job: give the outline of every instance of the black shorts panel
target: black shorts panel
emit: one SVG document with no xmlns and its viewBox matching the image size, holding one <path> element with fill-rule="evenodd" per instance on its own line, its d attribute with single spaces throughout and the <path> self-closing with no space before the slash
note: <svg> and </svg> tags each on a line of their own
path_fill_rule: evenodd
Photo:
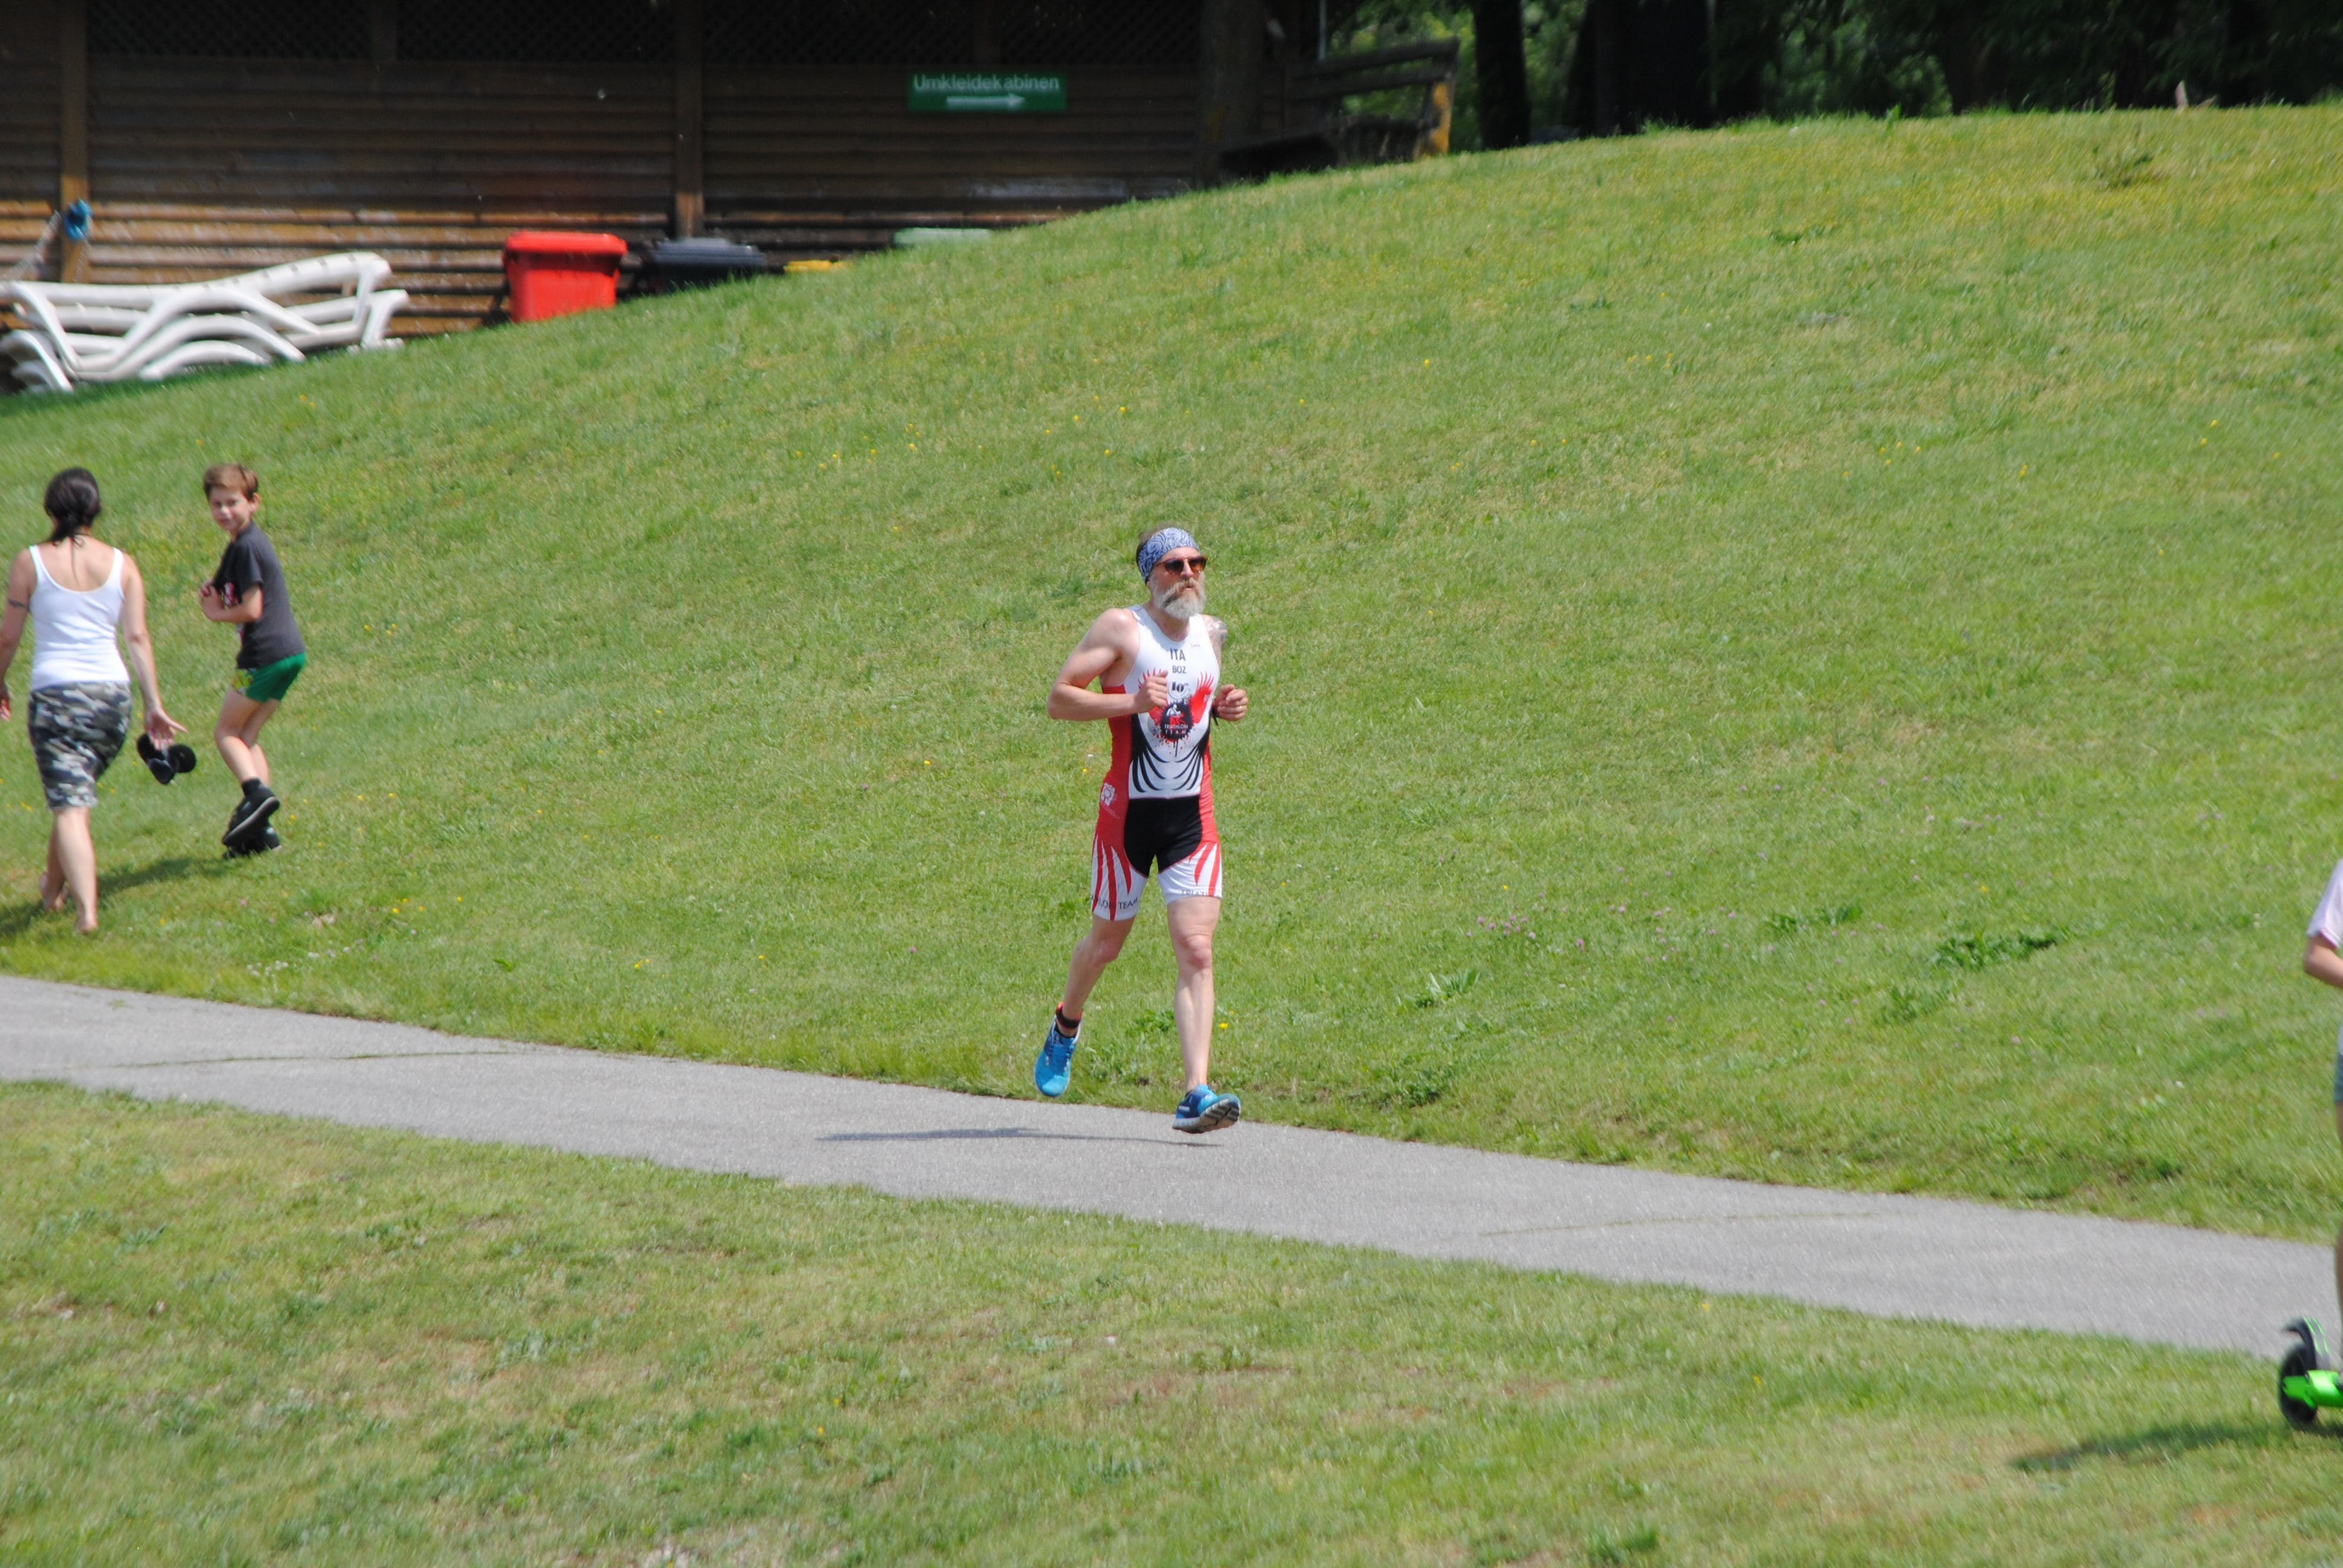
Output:
<svg viewBox="0 0 2343 1568">
<path fill-rule="evenodd" d="M 1124 852 L 1131 866 L 1142 877 L 1176 865 L 1194 854 L 1202 842 L 1203 828 L 1200 796 L 1166 799 L 1134 797 L 1128 801 L 1123 837 Z"/>
</svg>

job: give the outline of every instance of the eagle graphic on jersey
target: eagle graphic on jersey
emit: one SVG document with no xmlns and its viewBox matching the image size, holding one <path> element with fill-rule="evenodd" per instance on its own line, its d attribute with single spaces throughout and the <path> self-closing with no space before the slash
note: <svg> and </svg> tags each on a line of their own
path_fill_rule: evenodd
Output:
<svg viewBox="0 0 2343 1568">
<path fill-rule="evenodd" d="M 1193 750 L 1186 744 L 1202 728 L 1210 709 L 1213 689 L 1209 683 L 1196 689 L 1184 702 L 1168 702 L 1131 724 L 1138 744 L 1133 748 L 1131 763 L 1134 786 L 1144 792 L 1193 789 L 1201 785 L 1203 769 L 1200 743 Z"/>
<path fill-rule="evenodd" d="M 1157 734 L 1163 739 L 1175 745 L 1183 740 L 1192 733 L 1210 698 L 1211 689 L 1207 687 L 1196 692 L 1185 705 L 1167 704 L 1152 711 L 1151 717 Z"/>
</svg>

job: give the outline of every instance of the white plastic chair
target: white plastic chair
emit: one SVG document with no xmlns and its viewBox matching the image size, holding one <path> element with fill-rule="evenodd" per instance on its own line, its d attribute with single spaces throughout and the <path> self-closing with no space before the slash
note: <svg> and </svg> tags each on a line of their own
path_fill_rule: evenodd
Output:
<svg viewBox="0 0 2343 1568">
<path fill-rule="evenodd" d="M 409 301 L 406 291 L 380 287 L 392 272 L 387 260 L 372 253 L 343 253 L 310 258 L 235 276 L 187 284 L 154 286 L 79 285 L 23 281 L 0 282 L 0 296 L 27 325 L 0 337 L 0 352 L 13 361 L 13 377 L 27 389 L 65 392 L 84 382 L 152 381 L 206 366 L 298 363 L 312 350 L 396 348 L 399 341 L 387 336 L 391 317 Z"/>
</svg>

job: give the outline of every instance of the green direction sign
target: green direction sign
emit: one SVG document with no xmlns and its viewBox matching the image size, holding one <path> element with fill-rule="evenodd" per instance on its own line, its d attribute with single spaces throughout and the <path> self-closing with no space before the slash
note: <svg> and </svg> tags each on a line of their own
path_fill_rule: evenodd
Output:
<svg viewBox="0 0 2343 1568">
<path fill-rule="evenodd" d="M 1064 113 L 1069 104 L 1064 73 L 1008 73 L 957 72 L 910 75 L 907 105 L 911 113 L 982 113 L 1012 114 Z"/>
</svg>

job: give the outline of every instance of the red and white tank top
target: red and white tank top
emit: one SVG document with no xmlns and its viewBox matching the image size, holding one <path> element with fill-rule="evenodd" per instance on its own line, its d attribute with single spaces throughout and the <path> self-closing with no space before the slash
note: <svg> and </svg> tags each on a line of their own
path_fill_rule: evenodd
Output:
<svg viewBox="0 0 2343 1568">
<path fill-rule="evenodd" d="M 1160 671 L 1167 677 L 1168 701 L 1149 712 L 1112 720 L 1112 754 L 1103 795 L 1119 792 L 1126 798 L 1177 799 L 1210 794 L 1209 726 L 1220 668 L 1209 616 L 1191 618 L 1184 638 L 1176 642 L 1165 634 L 1145 607 L 1131 607 L 1141 632 L 1139 652 L 1122 683 L 1103 688 L 1111 693 L 1135 690 L 1150 674 Z"/>
</svg>

